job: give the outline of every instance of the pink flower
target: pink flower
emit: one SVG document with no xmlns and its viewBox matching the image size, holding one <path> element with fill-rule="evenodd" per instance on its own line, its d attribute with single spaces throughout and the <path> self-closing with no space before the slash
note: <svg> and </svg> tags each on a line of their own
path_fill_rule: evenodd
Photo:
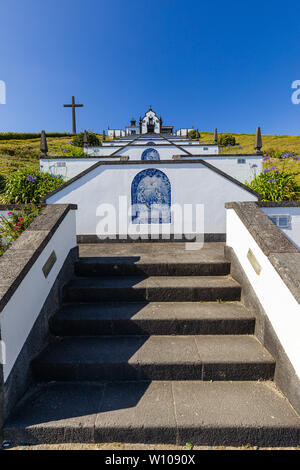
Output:
<svg viewBox="0 0 300 470">
<path fill-rule="evenodd" d="M 20 228 L 16 226 L 15 228 L 14 226 L 14 229 L 15 231 L 19 229 Z"/>
<path fill-rule="evenodd" d="M 12 213 L 12 211 L 8 212 L 8 215 L 11 215 Z"/>
<path fill-rule="evenodd" d="M 17 226 L 20 226 L 22 224 L 19 222 L 18 221 Z"/>
<path fill-rule="evenodd" d="M 19 219 L 17 220 L 22 221 L 23 219 L 23 217 L 19 217 Z"/>
</svg>

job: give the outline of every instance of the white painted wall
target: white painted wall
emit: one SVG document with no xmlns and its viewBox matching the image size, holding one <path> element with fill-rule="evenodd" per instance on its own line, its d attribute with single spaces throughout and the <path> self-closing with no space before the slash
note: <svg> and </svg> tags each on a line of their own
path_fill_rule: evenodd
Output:
<svg viewBox="0 0 300 470">
<path fill-rule="evenodd" d="M 189 131 L 195 130 L 192 128 L 182 128 L 178 130 L 177 129 L 176 134 L 178 136 L 187 136 Z"/>
<path fill-rule="evenodd" d="M 52 176 L 60 175 L 67 180 L 72 178 L 96 163 L 99 161 L 99 158 L 84 158 L 74 157 L 76 158 L 56 159 L 48 159 L 46 158 L 40 159 L 40 168 L 41 172 L 49 172 Z"/>
<path fill-rule="evenodd" d="M 139 126 L 129 126 L 131 127 L 126 127 L 125 134 L 128 135 L 134 135 L 139 134 Z"/>
<path fill-rule="evenodd" d="M 276 215 L 282 215 L 290 217 L 290 227 L 284 228 L 279 227 L 280 229 L 287 237 L 291 241 L 296 245 L 299 250 L 300 248 L 300 206 L 298 207 L 265 207 L 261 208 L 265 214 L 269 216 Z"/>
<path fill-rule="evenodd" d="M 135 176 L 141 171 L 147 168 L 156 168 L 164 172 L 169 179 L 171 186 L 171 192 L 172 204 L 178 203 L 182 208 L 184 204 L 192 204 L 194 208 L 196 204 L 204 204 L 204 233 L 226 233 L 226 228 L 224 203 L 230 201 L 253 201 L 257 199 L 254 195 L 220 175 L 198 163 L 177 164 L 179 163 L 165 164 L 157 162 L 157 165 L 149 164 L 139 164 L 101 165 L 52 196 L 48 198 L 47 203 L 73 203 L 78 205 L 76 230 L 78 235 L 97 234 L 96 227 L 101 218 L 96 215 L 98 206 L 102 203 L 110 204 L 115 208 L 117 216 L 126 213 L 131 205 L 131 184 Z M 156 226 L 152 225 L 153 233 L 159 233 L 163 227 L 165 233 L 176 233 L 173 224 L 161 224 Z M 131 233 L 131 227 L 123 229 L 118 222 L 114 232 L 118 234 Z M 119 211 L 119 196 L 125 196 L 127 200 L 126 207 Z M 141 233 L 149 232 L 149 225 L 140 225 Z M 195 233 L 191 229 L 188 233 Z"/>
<path fill-rule="evenodd" d="M 276 334 L 292 364 L 299 378 L 300 376 L 300 343 L 299 339 L 300 325 L 300 306 L 292 294 L 275 269 L 233 209 L 226 209 L 227 215 L 226 219 L 227 227 L 227 245 L 232 247 L 261 304 L 265 311 L 273 327 Z M 262 268 L 260 275 L 257 275 L 247 257 L 247 253 L 250 248 Z"/>
<path fill-rule="evenodd" d="M 4 380 L 6 380 L 33 326 L 65 260 L 71 249 L 76 246 L 75 217 L 75 210 L 70 210 L 34 264 L 0 314 L 0 319 L 2 339 L 5 345 L 6 353 L 6 362 L 3 366 Z M 54 249 L 57 259 L 47 278 L 43 276 L 42 268 Z"/>
<path fill-rule="evenodd" d="M 155 137 L 155 138 L 151 136 L 146 138 L 142 137 L 132 142 L 132 145 L 146 145 L 148 141 L 149 142 L 153 142 L 157 145 L 169 145 L 169 143 L 167 140 L 160 138 Z"/>
<path fill-rule="evenodd" d="M 261 173 L 262 169 L 262 156 L 257 155 L 245 156 L 239 156 L 235 155 L 229 156 L 218 155 L 217 157 L 209 156 L 201 156 L 201 158 L 217 168 L 223 171 L 232 177 L 243 183 L 252 181 L 256 174 Z M 182 156 L 183 159 L 192 159 L 197 157 L 186 156 Z M 257 165 L 257 167 L 251 168 L 252 165 Z"/>
<path fill-rule="evenodd" d="M 97 147 L 89 147 L 86 152 L 88 155 L 93 156 L 108 156 L 120 149 L 126 144 L 120 144 L 118 145 L 114 142 L 108 143 L 110 142 L 106 142 L 105 146 Z"/>
<path fill-rule="evenodd" d="M 111 137 L 121 137 L 125 136 L 125 131 L 124 131 L 120 129 L 110 129 L 107 131 L 107 135 Z"/>
<path fill-rule="evenodd" d="M 159 133 L 160 131 L 160 123 L 159 119 L 156 115 L 154 111 L 150 110 L 145 114 L 145 115 L 143 119 L 142 120 L 142 134 L 144 134 L 148 132 L 147 127 L 150 118 L 152 118 L 154 126 L 154 131 L 155 133 Z"/>
<path fill-rule="evenodd" d="M 173 155 L 176 154 L 184 155 L 186 153 L 180 150 L 173 145 L 169 144 L 170 145 L 154 145 L 152 146 L 148 145 L 142 146 L 134 146 L 134 145 L 119 149 L 116 154 L 117 156 L 124 155 L 128 155 L 130 160 L 136 160 L 141 161 L 142 153 L 146 150 L 153 148 L 158 151 L 161 160 L 171 160 Z"/>
<path fill-rule="evenodd" d="M 215 157 L 202 155 L 201 158 L 217 168 L 223 171 L 234 178 L 243 183 L 252 180 L 254 176 L 262 171 L 262 157 L 257 155 L 243 157 L 239 157 L 235 155 L 231 156 L 225 156 L 219 155 Z M 77 158 L 72 158 L 55 160 L 51 159 L 40 159 L 41 171 L 48 171 L 52 174 L 61 174 L 67 180 L 72 178 L 89 167 L 100 161 L 101 158 Z M 118 154 L 119 156 L 124 155 L 129 156 L 129 160 L 136 160 L 140 161 L 142 153 L 145 149 L 154 148 L 158 151 L 162 160 L 172 160 L 173 155 L 181 155 L 183 159 L 188 159 L 199 158 L 187 155 L 175 147 L 163 145 L 165 146 L 141 147 L 136 147 L 132 146 L 122 149 Z M 118 161 L 117 157 L 103 157 L 103 161 Z M 62 163 L 66 162 L 66 167 L 58 167 L 58 162 Z M 251 169 L 252 164 L 256 164 L 258 168 Z M 246 163 L 238 163 L 240 158 Z"/>
<path fill-rule="evenodd" d="M 87 154 L 91 156 L 104 156 L 109 155 L 115 151 L 117 156 L 125 153 L 129 155 L 131 160 L 140 160 L 143 150 L 153 147 L 160 153 L 162 159 L 172 159 L 173 154 L 180 155 L 178 154 L 186 155 L 186 151 L 194 155 L 218 154 L 218 146 L 190 145 L 180 145 L 185 151 L 183 151 L 171 143 L 164 141 L 157 142 L 154 146 L 146 145 L 147 141 L 143 141 L 138 140 L 128 146 L 108 145 L 100 147 L 91 147 L 87 149 Z M 148 141 L 155 142 L 150 139 Z M 145 142 L 145 145 L 140 145 L 144 143 Z"/>
</svg>

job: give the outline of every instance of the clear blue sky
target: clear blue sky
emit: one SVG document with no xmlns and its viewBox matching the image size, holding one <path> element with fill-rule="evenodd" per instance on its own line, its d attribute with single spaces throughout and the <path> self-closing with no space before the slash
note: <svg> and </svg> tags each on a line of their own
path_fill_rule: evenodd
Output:
<svg viewBox="0 0 300 470">
<path fill-rule="evenodd" d="M 0 105 L 0 131 L 71 131 L 71 110 L 62 107 L 63 103 L 69 103 L 73 94 L 85 107 L 77 111 L 78 130 L 88 129 L 102 132 L 102 128 L 124 127 L 132 116 L 138 119 L 148 108 L 149 104 L 163 117 L 165 124 L 173 124 L 177 127 L 195 126 L 202 130 L 212 130 L 215 126 L 221 131 L 253 133 L 257 125 L 261 125 L 263 133 L 289 134 L 300 135 L 300 107 L 291 103 L 291 83 L 300 78 L 300 0 L 279 1 L 261 0 L 226 1 L 130 0 L 25 0 L 5 0 L 1 2 L 0 37 L 0 79 L 7 83 L 7 105 Z"/>
</svg>

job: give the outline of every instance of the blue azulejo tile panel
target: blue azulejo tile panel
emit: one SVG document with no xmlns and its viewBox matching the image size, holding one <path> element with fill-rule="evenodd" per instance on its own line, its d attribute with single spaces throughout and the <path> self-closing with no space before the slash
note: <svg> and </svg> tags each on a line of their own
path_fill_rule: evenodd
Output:
<svg viewBox="0 0 300 470">
<path fill-rule="evenodd" d="M 148 148 L 150 149 L 145 149 L 142 154 L 141 159 L 142 160 L 160 160 L 160 156 L 157 150 L 152 148 Z"/>
<path fill-rule="evenodd" d="M 138 224 L 171 223 L 171 187 L 170 182 L 166 174 L 159 170 L 150 168 L 143 170 L 136 175 L 132 181 L 131 190 L 132 216 L 132 222 Z"/>
</svg>

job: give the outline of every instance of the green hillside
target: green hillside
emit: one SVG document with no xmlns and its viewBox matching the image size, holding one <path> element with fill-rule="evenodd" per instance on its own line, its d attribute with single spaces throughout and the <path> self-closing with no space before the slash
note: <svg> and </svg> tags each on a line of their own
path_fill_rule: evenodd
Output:
<svg viewBox="0 0 300 470">
<path fill-rule="evenodd" d="M 39 158 L 40 152 L 39 148 L 40 142 L 39 138 L 22 140 L 18 139 L 0 140 L 0 176 L 9 176 L 12 172 L 22 168 L 39 169 Z M 276 135 L 263 135 L 263 150 L 266 156 L 272 150 L 278 152 L 283 153 L 288 151 L 300 156 L 300 136 Z M 247 153 L 254 153 L 255 134 L 243 134 L 231 133 L 236 139 L 236 145 L 233 147 L 221 149 L 221 154 L 228 153 L 232 154 Z M 300 185 L 300 161 L 296 161 L 291 158 L 283 160 L 272 158 L 267 162 L 264 163 L 265 167 L 271 166 L 275 164 L 280 167 L 284 166 L 295 174 L 298 182 Z M 70 143 L 71 136 L 65 136 L 63 137 L 48 137 L 49 156 L 56 156 L 63 155 L 62 145 Z M 214 135 L 208 132 L 201 132 L 200 143 L 213 143 Z"/>
</svg>

